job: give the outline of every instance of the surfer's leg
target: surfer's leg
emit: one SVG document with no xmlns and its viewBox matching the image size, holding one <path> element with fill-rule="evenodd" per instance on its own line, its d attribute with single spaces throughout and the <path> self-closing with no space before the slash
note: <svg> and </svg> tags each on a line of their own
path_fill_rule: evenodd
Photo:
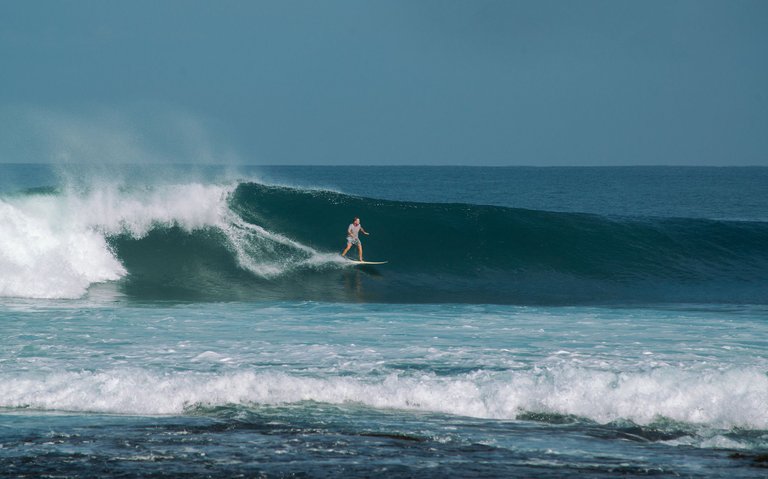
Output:
<svg viewBox="0 0 768 479">
<path fill-rule="evenodd" d="M 352 246 L 351 243 L 348 243 L 346 247 L 342 253 L 342 254 L 340 255 L 345 256 L 351 247 Z"/>
<path fill-rule="evenodd" d="M 359 255 L 359 259 L 362 263 L 363 259 L 363 251 L 361 242 L 358 242 L 357 244 Z"/>
</svg>

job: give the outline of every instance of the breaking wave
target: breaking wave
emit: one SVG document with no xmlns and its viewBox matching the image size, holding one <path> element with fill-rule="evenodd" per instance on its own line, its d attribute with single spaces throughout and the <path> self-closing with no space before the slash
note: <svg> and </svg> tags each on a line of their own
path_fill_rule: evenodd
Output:
<svg viewBox="0 0 768 479">
<path fill-rule="evenodd" d="M 681 218 L 621 218 L 476 205 L 386 201 L 327 191 L 272 186 L 251 182 L 217 185 L 193 183 L 136 188 L 109 184 L 70 190 L 40 189 L 0 197 L 0 297 L 73 298 L 85 295 L 94 284 L 107 283 L 129 298 L 223 300 L 231 299 L 402 302 L 443 302 L 541 304 L 704 302 L 768 303 L 768 223 L 719 221 Z M 364 238 L 366 259 L 390 261 L 383 268 L 353 267 L 337 255 L 344 245 L 345 229 L 352 216 L 360 216 L 371 236 Z"/>
</svg>

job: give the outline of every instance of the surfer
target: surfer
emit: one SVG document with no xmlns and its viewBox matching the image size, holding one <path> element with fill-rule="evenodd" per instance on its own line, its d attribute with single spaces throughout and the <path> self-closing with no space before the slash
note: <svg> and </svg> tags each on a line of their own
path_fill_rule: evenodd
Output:
<svg viewBox="0 0 768 479">
<path fill-rule="evenodd" d="M 347 245 L 342 254 L 345 258 L 347 253 L 353 245 L 357 245 L 357 247 L 359 254 L 359 259 L 362 263 L 363 259 L 363 251 L 361 242 L 357 235 L 361 232 L 366 235 L 369 235 L 369 233 L 365 231 L 363 227 L 361 226 L 359 217 L 355 217 L 352 222 L 349 226 L 347 232 Z"/>
</svg>

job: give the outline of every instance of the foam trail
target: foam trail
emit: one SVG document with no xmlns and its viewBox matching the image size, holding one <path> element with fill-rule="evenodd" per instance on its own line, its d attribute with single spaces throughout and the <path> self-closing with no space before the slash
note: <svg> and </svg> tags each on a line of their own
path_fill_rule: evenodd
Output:
<svg viewBox="0 0 768 479">
<path fill-rule="evenodd" d="M 755 370 L 713 370 L 706 373 L 669 368 L 649 372 L 617 373 L 570 367 L 548 370 L 532 370 L 497 373 L 480 372 L 454 377 L 443 377 L 427 374 L 413 376 L 393 374 L 377 379 L 345 377 L 307 377 L 278 372 L 239 371 L 222 374 L 196 372 L 164 374 L 138 369 L 120 369 L 97 372 L 65 372 L 19 376 L 5 374 L 0 381 L 0 407 L 136 414 L 183 414 L 189 407 L 234 404 L 280 404 L 313 401 L 337 404 L 356 403 L 376 408 L 407 409 L 495 419 L 515 419 L 523 412 L 535 412 L 577 415 L 602 423 L 623 419 L 645 426 L 661 418 L 722 429 L 738 428 L 768 430 L 768 413 L 765 408 L 765 399 L 768 395 L 768 379 L 763 372 Z"/>
<path fill-rule="evenodd" d="M 270 278 L 302 267 L 317 267 L 332 264 L 348 266 L 348 263 L 335 254 L 324 254 L 282 235 L 271 232 L 257 225 L 249 224 L 232 214 L 228 214 L 228 225 L 223 227 L 241 267 L 261 277 Z M 275 246 L 287 247 L 289 252 L 277 253 Z M 271 261 L 266 259 L 270 257 L 275 258 Z M 266 249 L 271 254 L 264 254 Z"/>
</svg>

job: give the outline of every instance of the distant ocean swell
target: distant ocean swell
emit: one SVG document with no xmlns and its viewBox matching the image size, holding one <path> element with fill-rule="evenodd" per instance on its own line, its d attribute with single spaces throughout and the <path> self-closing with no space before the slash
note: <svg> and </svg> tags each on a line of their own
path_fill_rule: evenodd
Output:
<svg viewBox="0 0 768 479">
<path fill-rule="evenodd" d="M 213 300 L 234 299 L 545 304 L 620 302 L 711 302 L 768 304 L 768 223 L 716 221 L 680 218 L 619 218 L 462 204 L 438 204 L 386 201 L 321 190 L 307 190 L 245 182 L 231 185 L 186 184 L 139 188 L 104 185 L 77 191 L 33 191 L 0 198 L 0 296 L 67 299 L 82 296 L 93 284 L 107 283 L 130 298 Z M 345 244 L 345 230 L 352 216 L 359 216 L 371 236 L 363 238 L 366 259 L 390 261 L 380 268 L 352 268 L 337 255 Z"/>
</svg>

